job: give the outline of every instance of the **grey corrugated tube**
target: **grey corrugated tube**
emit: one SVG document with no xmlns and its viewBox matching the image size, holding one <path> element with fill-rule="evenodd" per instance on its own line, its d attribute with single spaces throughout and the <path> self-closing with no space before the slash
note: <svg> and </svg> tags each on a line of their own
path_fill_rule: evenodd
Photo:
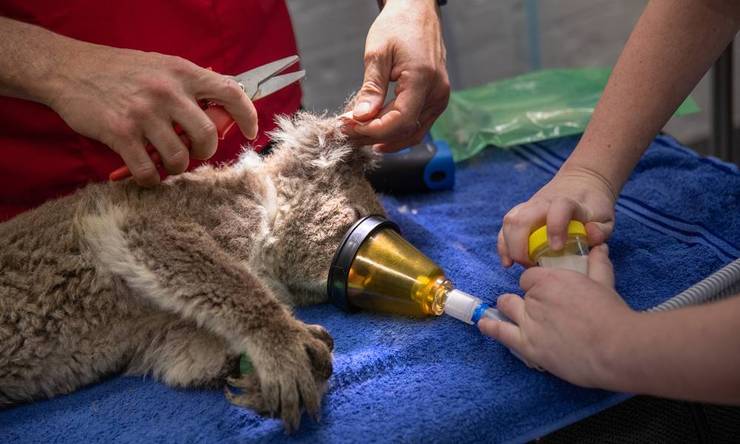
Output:
<svg viewBox="0 0 740 444">
<path fill-rule="evenodd" d="M 691 287 L 661 304 L 646 311 L 664 311 L 719 300 L 740 293 L 740 257 L 732 262 Z"/>
</svg>

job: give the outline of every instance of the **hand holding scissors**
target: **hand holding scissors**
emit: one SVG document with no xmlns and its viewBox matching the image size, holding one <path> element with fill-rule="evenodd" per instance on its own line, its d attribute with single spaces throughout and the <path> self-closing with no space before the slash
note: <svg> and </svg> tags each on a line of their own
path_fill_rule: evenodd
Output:
<svg viewBox="0 0 740 444">
<path fill-rule="evenodd" d="M 254 101 L 267 96 L 305 77 L 305 70 L 298 71 L 286 74 L 278 75 L 283 71 L 298 62 L 299 57 L 295 55 L 269 63 L 232 77 L 239 85 L 250 100 Z M 219 140 L 223 140 L 235 123 L 233 117 L 220 105 L 212 101 L 205 100 L 198 103 L 216 127 Z M 121 180 L 132 175 L 127 166 L 123 166 L 111 172 L 109 179 L 113 181 Z M 152 145 L 148 144 L 146 148 L 154 164 L 158 166 L 162 164 L 160 155 Z M 190 141 L 185 134 L 183 129 L 175 123 L 174 129 L 185 145 L 190 147 Z"/>
</svg>

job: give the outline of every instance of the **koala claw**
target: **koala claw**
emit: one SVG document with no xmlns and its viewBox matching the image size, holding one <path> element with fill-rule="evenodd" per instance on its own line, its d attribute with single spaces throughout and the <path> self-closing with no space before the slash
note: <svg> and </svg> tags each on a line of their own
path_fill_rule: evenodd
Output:
<svg viewBox="0 0 740 444">
<path fill-rule="evenodd" d="M 264 401 L 260 389 L 258 378 L 253 373 L 236 378 L 232 377 L 227 377 L 227 386 L 224 387 L 224 394 L 228 401 L 235 405 L 250 408 L 263 415 L 269 413 L 264 407 Z M 239 388 L 239 392 L 232 391 L 229 387 Z"/>
<path fill-rule="evenodd" d="M 334 348 L 334 341 L 330 334 L 323 326 L 316 324 L 308 324 L 306 326 L 313 335 L 318 339 L 324 342 L 327 347 L 328 347 L 330 352 L 333 352 Z"/>
<path fill-rule="evenodd" d="M 259 384 L 255 377 L 253 379 L 254 374 L 250 374 L 237 377 L 226 377 L 227 387 L 227 391 L 229 386 L 234 387 L 241 389 L 258 388 Z"/>
<path fill-rule="evenodd" d="M 226 386 L 225 396 L 233 404 L 250 408 L 263 415 L 281 418 L 288 433 L 296 430 L 300 424 L 301 416 L 304 410 L 312 417 L 318 421 L 321 401 L 326 386 L 326 382 L 332 373 L 332 359 L 333 339 L 323 327 L 316 325 L 307 325 L 299 322 L 272 338 L 282 338 L 281 343 L 266 344 L 264 349 L 259 353 L 250 353 L 256 372 L 227 380 L 229 386 L 241 389 L 241 393 L 234 393 Z"/>
</svg>

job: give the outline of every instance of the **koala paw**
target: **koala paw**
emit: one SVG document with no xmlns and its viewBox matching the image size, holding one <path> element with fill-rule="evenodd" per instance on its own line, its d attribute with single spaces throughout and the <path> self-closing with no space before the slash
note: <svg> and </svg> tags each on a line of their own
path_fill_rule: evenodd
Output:
<svg viewBox="0 0 740 444">
<path fill-rule="evenodd" d="M 291 432 L 298 428 L 303 408 L 318 421 L 321 399 L 326 387 L 326 383 L 332 372 L 332 360 L 333 340 L 327 331 L 319 325 L 309 325 L 296 321 L 290 327 L 270 335 L 269 340 L 259 344 L 259 353 L 249 353 L 256 372 L 228 379 L 228 385 L 240 389 L 241 393 L 234 393 L 227 387 L 225 391 L 227 399 L 234 404 L 250 408 L 263 415 L 282 418 L 286 431 Z"/>
</svg>

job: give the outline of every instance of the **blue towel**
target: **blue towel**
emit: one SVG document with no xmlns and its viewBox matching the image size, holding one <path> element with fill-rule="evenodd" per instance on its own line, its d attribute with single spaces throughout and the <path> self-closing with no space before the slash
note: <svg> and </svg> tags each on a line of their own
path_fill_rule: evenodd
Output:
<svg viewBox="0 0 740 444">
<path fill-rule="evenodd" d="M 551 375 L 530 370 L 499 344 L 480 335 L 475 328 L 447 317 L 417 320 L 366 313 L 348 314 L 327 305 L 297 310 L 301 320 L 326 325 L 336 340 L 334 374 L 323 405 L 323 418 L 318 424 L 305 417 L 297 435 L 286 437 L 279 421 L 259 417 L 251 411 L 229 405 L 219 390 L 174 390 L 148 378 L 116 377 L 69 395 L 0 412 L 0 442 L 220 442 L 278 441 L 293 442 L 500 442 L 529 440 L 588 416 L 626 399 L 629 395 L 577 388 Z M 697 156 L 668 137 L 658 137 L 637 167 L 618 202 L 616 230 L 609 247 L 616 267 L 618 291 L 634 309 L 644 309 L 664 301 L 740 255 L 740 173 L 735 167 Z M 384 199 L 391 217 L 399 223 L 406 238 L 441 265 L 458 287 L 491 302 L 502 292 L 519 292 L 517 281 L 522 269 L 503 270 L 496 254 L 496 237 L 503 215 L 515 204 L 525 200 L 549 180 L 578 140 L 571 137 L 504 150 L 490 149 L 460 166 L 455 191 Z"/>
</svg>

